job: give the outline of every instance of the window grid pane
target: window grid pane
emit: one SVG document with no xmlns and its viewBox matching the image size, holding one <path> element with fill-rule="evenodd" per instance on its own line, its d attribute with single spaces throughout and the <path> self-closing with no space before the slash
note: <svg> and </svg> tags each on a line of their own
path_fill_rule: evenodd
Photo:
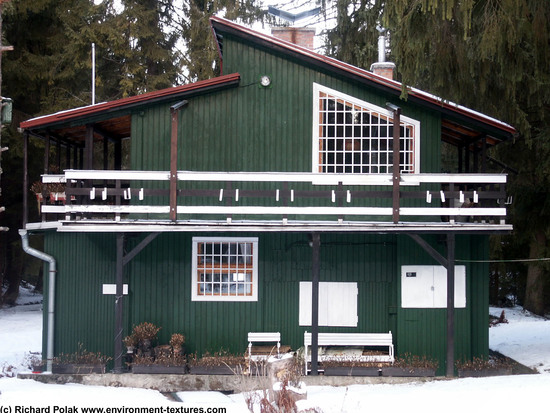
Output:
<svg viewBox="0 0 550 413">
<path fill-rule="evenodd" d="M 204 241 L 197 244 L 197 294 L 201 296 L 251 296 L 253 292 L 253 246 L 253 242 L 232 242 Z"/>
<path fill-rule="evenodd" d="M 393 125 L 386 115 L 365 108 L 341 98 L 320 91 L 319 96 L 319 171 L 329 173 L 391 173 L 393 169 Z M 405 125 L 402 121 L 400 128 L 400 171 L 408 173 L 414 173 L 414 125 Z"/>
</svg>

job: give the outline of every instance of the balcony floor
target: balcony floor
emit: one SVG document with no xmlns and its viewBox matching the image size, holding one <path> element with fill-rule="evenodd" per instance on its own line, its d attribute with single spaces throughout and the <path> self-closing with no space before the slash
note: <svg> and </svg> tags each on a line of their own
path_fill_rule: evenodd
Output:
<svg viewBox="0 0 550 413">
<path fill-rule="evenodd" d="M 199 220 L 180 220 L 176 221 L 164 220 L 94 220 L 83 219 L 79 220 L 66 220 L 47 222 L 30 223 L 26 225 L 26 230 L 55 230 L 59 232 L 362 232 L 395 233 L 447 233 L 451 232 L 462 233 L 503 233 L 512 231 L 513 227 L 511 224 L 502 224 L 478 222 L 401 222 L 397 223 L 377 221 L 290 221 L 274 220 L 270 221 L 262 220 L 253 221 Z"/>
</svg>

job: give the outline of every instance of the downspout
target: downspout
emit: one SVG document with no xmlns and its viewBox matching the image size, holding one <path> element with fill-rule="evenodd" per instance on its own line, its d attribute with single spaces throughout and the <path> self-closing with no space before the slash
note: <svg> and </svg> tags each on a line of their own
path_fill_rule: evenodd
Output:
<svg viewBox="0 0 550 413">
<path fill-rule="evenodd" d="M 56 264 L 56 260 L 51 256 L 43 252 L 30 247 L 29 243 L 27 230 L 23 229 L 18 230 L 22 240 L 22 249 L 28 254 L 49 263 L 48 294 L 48 308 L 47 331 L 46 357 L 47 361 L 46 372 L 51 373 L 52 371 L 54 340 L 54 324 L 55 302 L 55 286 Z"/>
</svg>

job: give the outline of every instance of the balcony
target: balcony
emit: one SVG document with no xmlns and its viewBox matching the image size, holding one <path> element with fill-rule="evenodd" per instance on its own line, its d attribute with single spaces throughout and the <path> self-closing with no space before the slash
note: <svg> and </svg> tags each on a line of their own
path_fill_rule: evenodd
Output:
<svg viewBox="0 0 550 413">
<path fill-rule="evenodd" d="M 166 171 L 67 170 L 62 175 L 43 175 L 42 182 L 46 184 L 65 185 L 65 192 L 54 196 L 44 193 L 41 205 L 42 222 L 26 224 L 27 229 L 55 228 L 59 231 L 99 232 L 228 231 L 299 231 L 412 232 L 416 233 L 459 232 L 508 232 L 513 227 L 505 222 L 507 201 L 505 189 L 506 175 L 496 174 L 401 174 L 397 181 L 392 174 L 376 175 L 358 175 L 258 172 L 209 172 L 179 171 L 173 176 Z"/>
</svg>

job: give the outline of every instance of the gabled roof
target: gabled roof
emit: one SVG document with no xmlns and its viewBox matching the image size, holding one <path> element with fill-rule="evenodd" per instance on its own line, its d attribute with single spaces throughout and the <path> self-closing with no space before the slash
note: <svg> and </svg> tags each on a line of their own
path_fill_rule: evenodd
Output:
<svg viewBox="0 0 550 413">
<path fill-rule="evenodd" d="M 154 103 L 173 101 L 191 96 L 238 85 L 240 78 L 238 72 L 206 80 L 103 103 L 63 111 L 22 122 L 20 127 L 31 132 L 55 131 L 56 136 L 62 140 L 76 142 L 84 140 L 86 123 L 94 123 L 95 130 L 107 133 L 110 138 L 122 138 L 130 136 L 130 115 L 132 110 Z M 223 36 L 230 35 L 249 43 L 286 56 L 320 70 L 327 71 L 379 90 L 384 93 L 398 98 L 401 94 L 402 84 L 377 75 L 371 72 L 320 54 L 300 46 L 250 29 L 218 17 L 212 17 L 211 22 L 221 56 L 223 60 Z M 442 139 L 455 145 L 461 145 L 475 141 L 482 135 L 488 138 L 487 143 L 491 145 L 514 136 L 517 132 L 513 127 L 496 119 L 414 88 L 409 88 L 408 101 L 441 113 L 442 122 Z"/>
<path fill-rule="evenodd" d="M 105 115 L 113 114 L 109 118 L 98 122 L 98 127 L 110 132 L 110 137 L 126 137 L 130 135 L 130 122 L 129 115 L 130 111 L 142 106 L 165 101 L 169 102 L 191 96 L 238 85 L 240 78 L 239 73 L 235 73 L 189 84 L 164 89 L 130 97 L 64 111 L 31 119 L 21 123 L 20 127 L 27 130 L 63 127 L 59 132 L 62 138 L 75 140 L 83 139 L 85 131 L 85 125 L 79 125 L 79 120 L 85 120 L 88 124 L 91 117 L 105 118 Z"/>
<path fill-rule="evenodd" d="M 281 39 L 258 32 L 222 18 L 212 16 L 211 23 L 217 40 L 220 56 L 223 60 L 223 37 L 227 34 L 271 51 L 285 55 L 314 67 L 338 74 L 395 96 L 401 96 L 402 83 L 385 78 L 366 70 L 320 54 L 308 49 Z M 499 141 L 512 137 L 517 133 L 513 127 L 501 121 L 465 107 L 448 101 L 431 94 L 415 88 L 408 88 L 408 100 L 441 113 L 442 117 L 443 134 L 448 133 L 448 139 L 458 136 L 465 139 L 479 135 L 479 129 Z"/>
</svg>

